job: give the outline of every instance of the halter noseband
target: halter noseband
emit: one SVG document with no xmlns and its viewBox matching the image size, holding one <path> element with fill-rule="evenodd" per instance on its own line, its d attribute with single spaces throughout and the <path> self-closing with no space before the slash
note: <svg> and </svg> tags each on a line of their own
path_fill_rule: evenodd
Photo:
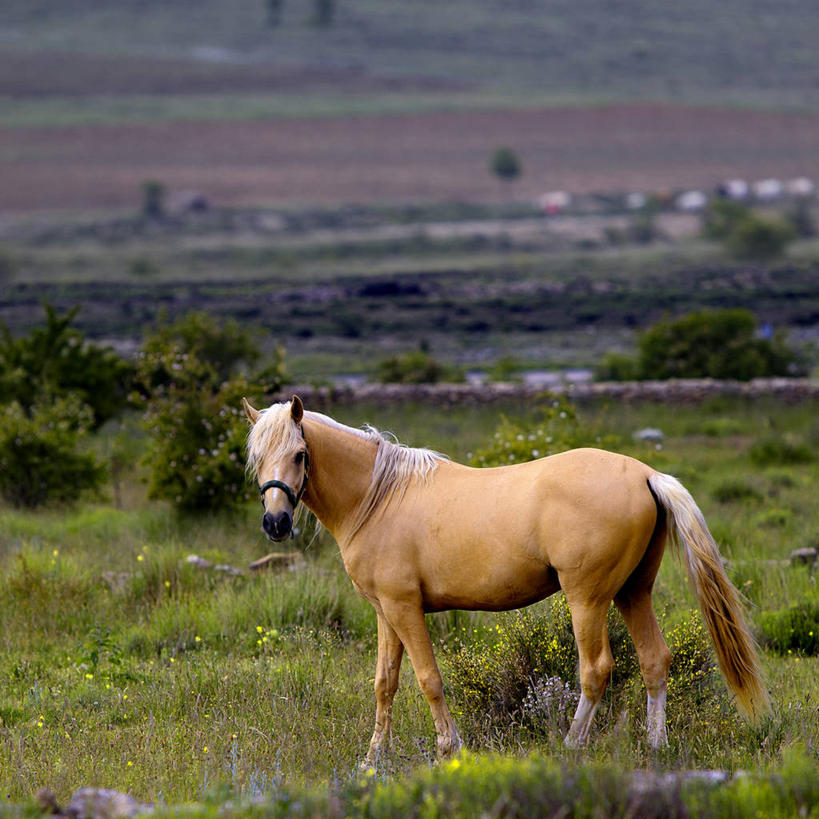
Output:
<svg viewBox="0 0 819 819">
<path fill-rule="evenodd" d="M 297 494 L 290 486 L 283 482 L 275 479 L 267 481 L 259 487 L 260 499 L 264 507 L 264 495 L 267 490 L 273 488 L 277 488 L 283 491 L 287 497 L 294 511 L 301 499 L 307 487 L 309 475 L 308 475 L 310 463 L 309 452 L 304 434 L 303 427 L 299 427 L 302 437 L 305 441 L 304 460 L 304 471 L 303 482 Z"/>
</svg>

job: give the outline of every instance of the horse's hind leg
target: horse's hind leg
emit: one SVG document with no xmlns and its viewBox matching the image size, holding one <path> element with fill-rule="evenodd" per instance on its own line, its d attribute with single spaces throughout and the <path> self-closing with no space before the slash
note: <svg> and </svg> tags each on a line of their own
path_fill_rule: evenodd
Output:
<svg viewBox="0 0 819 819">
<path fill-rule="evenodd" d="M 582 747 L 587 743 L 592 721 L 604 693 L 613 664 L 607 629 L 606 618 L 609 602 L 573 602 L 567 593 L 578 650 L 580 663 L 581 697 L 565 742 L 568 747 L 577 748 Z"/>
<path fill-rule="evenodd" d="M 665 520 L 660 518 L 644 557 L 614 599 L 627 625 L 637 652 L 647 693 L 647 734 L 649 742 L 654 748 L 667 745 L 666 715 L 665 710 L 668 671 L 672 657 L 660 630 L 652 605 L 651 596 L 654 583 L 663 555 L 666 539 Z"/>
<path fill-rule="evenodd" d="M 376 699 L 376 712 L 374 733 L 371 739 L 368 752 L 362 767 L 367 768 L 374 767 L 379 755 L 388 749 L 391 737 L 391 716 L 393 700 L 398 687 L 400 667 L 404 648 L 397 634 L 382 615 L 378 614 L 378 650 L 374 687 Z"/>
<path fill-rule="evenodd" d="M 637 652 L 643 677 L 647 692 L 647 735 L 650 746 L 656 747 L 667 745 L 666 714 L 666 695 L 668 670 L 671 662 L 671 654 L 660 631 L 652 605 L 650 588 L 619 593 L 615 601 L 627 625 Z"/>
</svg>

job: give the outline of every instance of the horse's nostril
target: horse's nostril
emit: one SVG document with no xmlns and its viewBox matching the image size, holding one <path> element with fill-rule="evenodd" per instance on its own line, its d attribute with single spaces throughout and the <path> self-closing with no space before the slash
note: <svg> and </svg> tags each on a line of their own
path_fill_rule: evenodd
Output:
<svg viewBox="0 0 819 819">
<path fill-rule="evenodd" d="M 262 527 L 269 537 L 278 540 L 284 539 L 290 532 L 292 525 L 292 516 L 286 511 L 281 511 L 276 513 L 265 512 L 262 522 Z"/>
</svg>

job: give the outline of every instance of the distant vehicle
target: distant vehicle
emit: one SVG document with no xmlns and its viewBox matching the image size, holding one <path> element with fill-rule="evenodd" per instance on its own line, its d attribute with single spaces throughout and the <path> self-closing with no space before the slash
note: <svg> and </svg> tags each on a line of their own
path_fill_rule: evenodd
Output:
<svg viewBox="0 0 819 819">
<path fill-rule="evenodd" d="M 717 193 L 720 197 L 736 201 L 743 201 L 749 198 L 750 191 L 750 187 L 747 181 L 740 179 L 729 179 L 721 183 L 717 188 Z"/>
<path fill-rule="evenodd" d="M 813 181 L 805 177 L 800 177 L 788 181 L 785 187 L 788 195 L 800 198 L 805 198 L 813 196 L 815 192 L 815 185 Z"/>
<path fill-rule="evenodd" d="M 701 191 L 693 190 L 682 193 L 675 199 L 675 205 L 678 210 L 685 212 L 697 212 L 703 210 L 707 204 L 708 199 L 706 194 Z"/>
<path fill-rule="evenodd" d="M 782 198 L 784 194 L 784 185 L 780 180 L 773 178 L 769 178 L 757 181 L 753 185 L 753 193 L 755 198 L 761 202 L 774 202 Z"/>
<path fill-rule="evenodd" d="M 565 191 L 552 191 L 545 193 L 538 197 L 537 202 L 539 208 L 547 215 L 554 215 L 563 211 L 571 204 L 572 199 L 571 194 Z"/>
</svg>

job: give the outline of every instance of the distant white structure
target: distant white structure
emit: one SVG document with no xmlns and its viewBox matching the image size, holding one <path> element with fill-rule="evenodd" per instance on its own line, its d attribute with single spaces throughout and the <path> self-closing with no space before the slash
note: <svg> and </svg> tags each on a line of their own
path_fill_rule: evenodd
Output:
<svg viewBox="0 0 819 819">
<path fill-rule="evenodd" d="M 678 210 L 685 212 L 698 212 L 706 207 L 708 199 L 705 193 L 701 191 L 691 190 L 680 194 L 675 201 L 675 205 Z"/>
<path fill-rule="evenodd" d="M 773 178 L 769 178 L 757 181 L 753 185 L 753 193 L 755 198 L 761 202 L 774 202 L 782 198 L 784 191 L 784 185 L 780 180 Z"/>
<path fill-rule="evenodd" d="M 642 192 L 633 192 L 626 195 L 625 200 L 625 205 L 628 210 L 639 210 L 646 206 L 647 198 Z"/>
<path fill-rule="evenodd" d="M 717 189 L 718 194 L 723 197 L 735 201 L 743 201 L 749 198 L 750 186 L 746 180 L 738 179 L 730 179 L 726 180 L 719 185 Z"/>
<path fill-rule="evenodd" d="M 537 202 L 539 208 L 547 215 L 554 215 L 568 208 L 572 200 L 571 194 L 565 191 L 551 191 L 545 193 L 538 197 Z"/>
<path fill-rule="evenodd" d="M 815 185 L 813 181 L 805 177 L 800 177 L 788 181 L 785 186 L 788 194 L 793 197 L 806 198 L 813 196 L 815 192 Z"/>
</svg>

